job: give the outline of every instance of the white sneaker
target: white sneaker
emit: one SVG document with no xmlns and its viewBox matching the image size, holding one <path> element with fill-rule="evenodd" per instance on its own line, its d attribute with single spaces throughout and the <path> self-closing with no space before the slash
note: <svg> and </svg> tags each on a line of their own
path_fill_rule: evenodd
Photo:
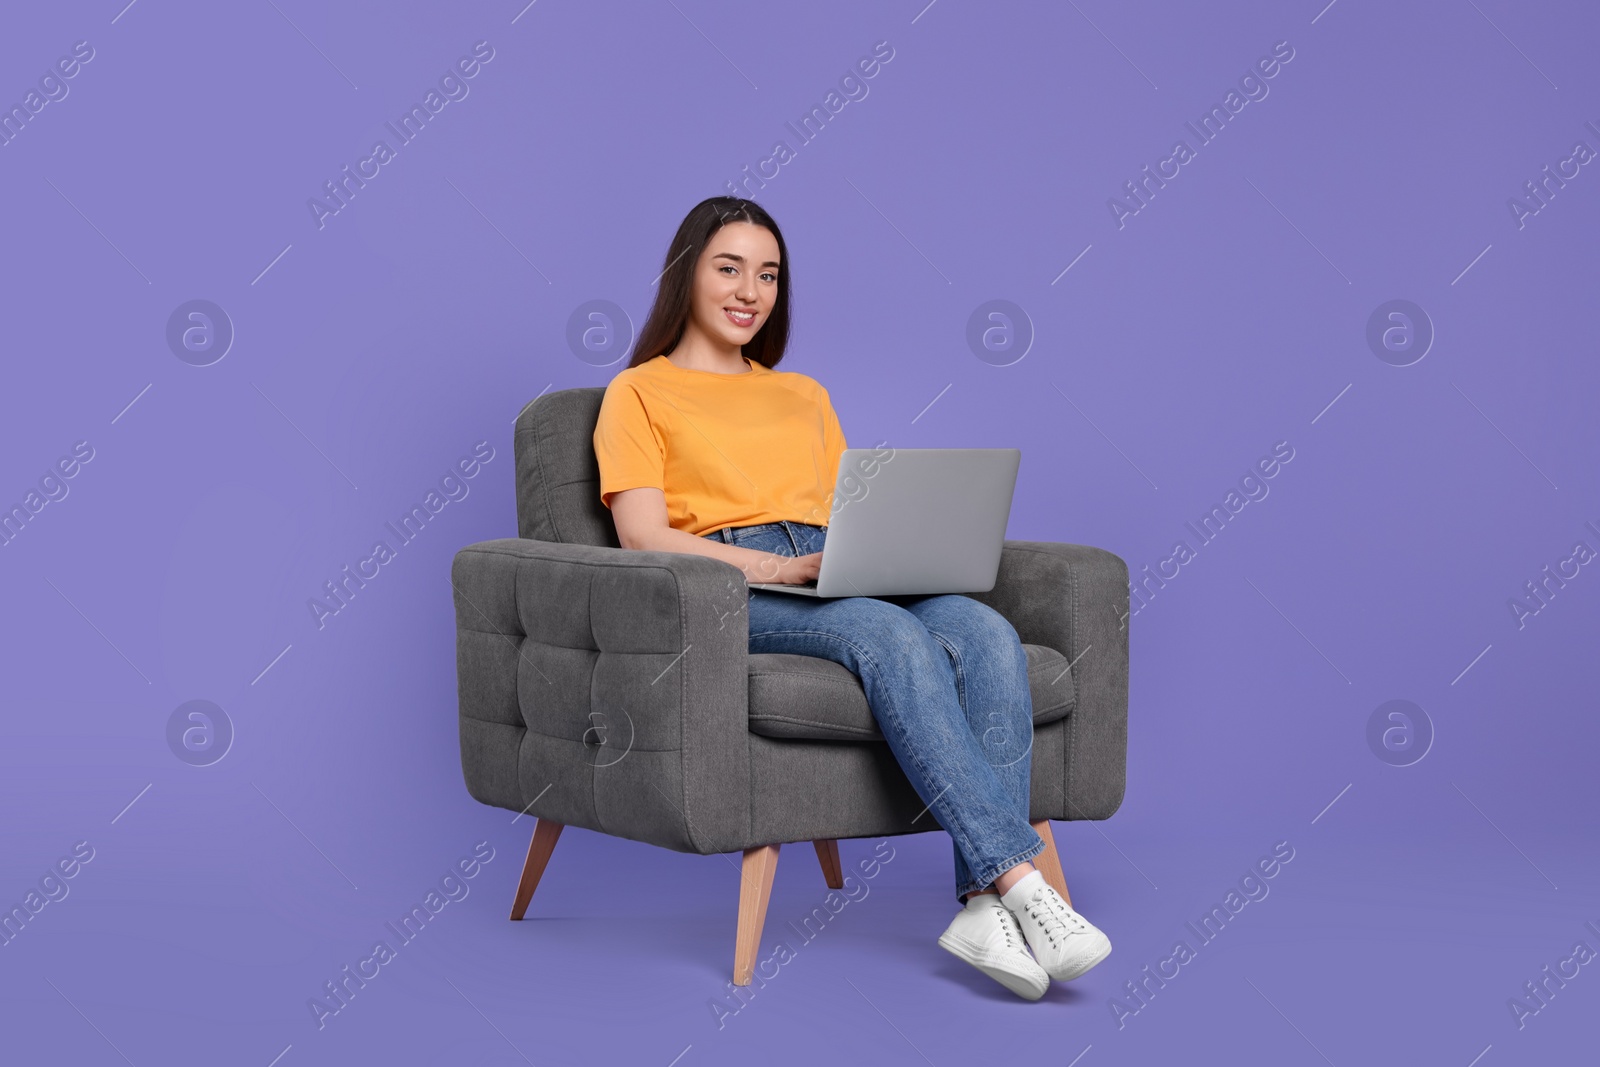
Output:
<svg viewBox="0 0 1600 1067">
<path fill-rule="evenodd" d="M 997 981 L 1019 996 L 1031 1001 L 1039 1000 L 1048 988 L 1050 976 L 1030 954 L 1017 919 L 995 893 L 970 895 L 965 905 L 938 940 L 940 946 Z"/>
<path fill-rule="evenodd" d="M 1037 961 L 1052 978 L 1062 981 L 1076 979 L 1106 958 L 1111 950 L 1111 943 L 1104 933 L 1075 912 L 1044 879 L 1042 873 L 1035 869 L 999 898 L 1017 920 Z"/>
</svg>

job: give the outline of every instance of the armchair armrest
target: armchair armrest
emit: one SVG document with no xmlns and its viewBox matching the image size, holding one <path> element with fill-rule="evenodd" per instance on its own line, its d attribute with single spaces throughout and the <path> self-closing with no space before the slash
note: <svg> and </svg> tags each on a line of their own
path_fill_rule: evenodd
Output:
<svg viewBox="0 0 1600 1067">
<path fill-rule="evenodd" d="M 706 854 L 739 848 L 749 833 L 747 582 L 737 568 L 710 557 L 506 538 L 471 544 L 454 555 L 451 575 L 455 605 L 462 767 L 470 794 L 485 803 L 682 851 Z"/>
<path fill-rule="evenodd" d="M 996 585 L 990 592 L 966 594 L 999 611 L 1012 623 L 1023 643 L 1044 645 L 1060 651 L 1070 661 L 1077 704 L 1066 720 L 1067 737 L 1064 753 L 1066 819 L 1106 819 L 1120 806 L 1125 790 L 1129 667 L 1128 648 L 1128 572 L 1125 560 L 1104 549 L 1074 544 L 1006 540 Z"/>
</svg>

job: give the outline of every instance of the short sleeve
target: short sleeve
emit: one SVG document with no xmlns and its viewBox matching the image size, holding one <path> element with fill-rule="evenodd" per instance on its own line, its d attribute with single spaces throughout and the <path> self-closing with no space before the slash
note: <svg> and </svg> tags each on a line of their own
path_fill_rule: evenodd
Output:
<svg viewBox="0 0 1600 1067">
<path fill-rule="evenodd" d="M 826 388 L 819 385 L 821 407 L 823 416 L 825 473 L 830 490 L 832 486 L 831 479 L 835 477 L 839 467 L 840 460 L 847 447 L 846 439 L 838 418 L 833 408 Z"/>
<path fill-rule="evenodd" d="M 664 490 L 665 451 L 657 436 L 642 398 L 632 383 L 613 379 L 603 397 L 593 439 L 599 469 L 601 502 L 609 509 L 613 493 L 632 488 L 652 487 Z"/>
</svg>

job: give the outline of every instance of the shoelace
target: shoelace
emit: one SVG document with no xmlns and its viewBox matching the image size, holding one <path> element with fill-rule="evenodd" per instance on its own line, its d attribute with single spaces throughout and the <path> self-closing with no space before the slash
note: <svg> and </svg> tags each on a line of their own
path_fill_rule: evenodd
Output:
<svg viewBox="0 0 1600 1067">
<path fill-rule="evenodd" d="M 1003 903 L 997 903 L 992 906 L 999 914 L 1002 926 L 1004 930 L 1008 948 L 1015 948 L 1013 937 L 1014 932 L 1020 933 L 1020 926 L 1015 917 Z"/>
<path fill-rule="evenodd" d="M 1028 912 L 1033 919 L 1040 924 L 1052 944 L 1055 944 L 1055 931 L 1059 926 L 1063 939 L 1075 933 L 1085 932 L 1086 929 L 1081 919 L 1054 896 L 1046 893 L 1044 888 L 1036 889 L 1028 902 Z"/>
</svg>

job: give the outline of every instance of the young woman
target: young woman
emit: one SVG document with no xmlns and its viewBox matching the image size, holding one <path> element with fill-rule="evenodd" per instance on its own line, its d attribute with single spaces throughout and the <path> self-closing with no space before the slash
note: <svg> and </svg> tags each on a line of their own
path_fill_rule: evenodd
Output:
<svg viewBox="0 0 1600 1067">
<path fill-rule="evenodd" d="M 623 548 L 709 555 L 738 567 L 750 582 L 806 583 L 818 575 L 839 461 L 847 442 L 824 387 L 805 374 L 777 371 L 790 333 L 790 270 L 782 232 L 766 211 L 752 201 L 723 196 L 701 201 L 683 220 L 667 252 L 655 302 L 629 362 L 606 389 L 594 437 L 603 503 L 610 508 Z M 1074 979 L 1105 958 L 1112 946 L 1104 934 L 1074 912 L 1029 861 L 1045 847 L 1029 823 L 1032 706 L 1024 651 L 1013 627 L 995 610 L 962 594 L 813 599 L 749 589 L 749 652 L 811 655 L 840 662 L 858 676 L 891 753 L 954 844 L 956 893 L 965 905 L 938 940 L 939 945 L 1028 1000 L 1042 998 L 1051 978 Z"/>
</svg>

